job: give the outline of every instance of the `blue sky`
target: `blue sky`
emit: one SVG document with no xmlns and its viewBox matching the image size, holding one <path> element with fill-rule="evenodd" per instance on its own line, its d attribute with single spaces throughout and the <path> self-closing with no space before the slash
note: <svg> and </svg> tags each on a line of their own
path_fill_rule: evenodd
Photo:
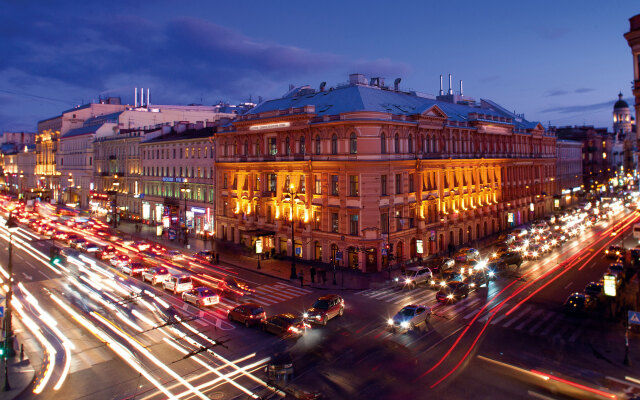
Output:
<svg viewBox="0 0 640 400">
<path fill-rule="evenodd" d="M 611 108 L 620 90 L 631 105 L 632 57 L 623 35 L 629 29 L 628 18 L 640 12 L 637 1 L 455 1 L 327 1 L 323 2 L 263 1 L 223 2 L 211 1 L 123 1 L 93 2 L 0 0 L 0 130 L 35 130 L 37 120 L 51 117 L 70 107 L 108 95 L 122 96 L 123 101 L 133 103 L 133 87 L 151 87 L 152 102 L 165 104 L 212 103 L 222 100 L 234 103 L 261 96 L 265 99 L 282 96 L 289 84 L 318 86 L 322 80 L 330 86 L 346 81 L 349 73 L 356 72 L 385 77 L 389 85 L 397 76 L 402 78 L 401 88 L 436 94 L 441 74 L 453 74 L 455 90 L 463 79 L 465 96 L 490 99 L 533 120 L 552 125 L 584 124 L 611 127 Z"/>
</svg>

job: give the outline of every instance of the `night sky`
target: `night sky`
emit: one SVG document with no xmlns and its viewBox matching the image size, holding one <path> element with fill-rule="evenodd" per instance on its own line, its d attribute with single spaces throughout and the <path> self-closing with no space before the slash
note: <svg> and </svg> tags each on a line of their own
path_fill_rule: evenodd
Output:
<svg viewBox="0 0 640 400">
<path fill-rule="evenodd" d="M 281 97 L 291 84 L 317 86 L 325 80 L 328 87 L 346 81 L 352 72 L 385 77 L 389 86 L 397 76 L 402 78 L 401 88 L 437 94 L 440 74 L 453 74 L 455 91 L 461 78 L 464 82 L 464 94 L 476 98 L 489 98 L 531 120 L 554 125 L 582 124 L 611 127 L 611 110 L 620 90 L 631 105 L 632 57 L 623 34 L 629 29 L 628 18 L 640 12 L 639 1 L 426 1 L 404 2 L 348 1 L 305 2 L 293 1 L 181 1 L 113 1 L 93 2 L 0 0 L 0 130 L 36 130 L 36 121 L 57 115 L 63 110 L 105 96 L 121 96 L 124 102 L 133 103 L 133 87 L 150 87 L 152 104 L 213 104 L 221 100 L 235 103 L 251 99 Z"/>
</svg>

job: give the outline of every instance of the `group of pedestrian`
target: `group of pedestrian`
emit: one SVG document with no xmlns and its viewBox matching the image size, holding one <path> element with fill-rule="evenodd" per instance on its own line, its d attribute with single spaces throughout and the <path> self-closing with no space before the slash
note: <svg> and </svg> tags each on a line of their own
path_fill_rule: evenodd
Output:
<svg viewBox="0 0 640 400">
<path fill-rule="evenodd" d="M 314 266 L 311 266 L 310 271 L 311 284 L 317 283 L 316 282 L 316 275 L 318 278 L 318 283 L 321 284 L 325 284 L 326 282 L 326 270 L 321 268 L 318 272 Z M 301 287 L 305 286 L 304 285 L 304 271 L 301 267 L 298 277 L 299 278 Z"/>
</svg>

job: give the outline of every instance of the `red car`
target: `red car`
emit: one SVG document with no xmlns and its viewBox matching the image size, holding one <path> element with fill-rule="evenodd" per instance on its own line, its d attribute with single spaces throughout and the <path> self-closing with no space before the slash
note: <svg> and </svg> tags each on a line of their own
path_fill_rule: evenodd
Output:
<svg viewBox="0 0 640 400">
<path fill-rule="evenodd" d="M 312 323 L 326 325 L 328 320 L 336 316 L 342 316 L 344 312 L 344 300 L 338 295 L 333 294 L 331 295 L 326 295 L 321 297 L 314 303 L 312 307 L 303 314 L 304 319 Z"/>
<path fill-rule="evenodd" d="M 236 321 L 244 324 L 247 328 L 253 325 L 261 324 L 266 318 L 266 314 L 264 310 L 260 305 L 253 303 L 247 303 L 238 306 L 228 311 L 228 321 Z"/>
<path fill-rule="evenodd" d="M 109 259 L 115 257 L 117 254 L 116 248 L 110 245 L 108 245 L 103 247 L 97 252 L 96 253 L 96 258 L 103 260 L 105 259 Z"/>
</svg>

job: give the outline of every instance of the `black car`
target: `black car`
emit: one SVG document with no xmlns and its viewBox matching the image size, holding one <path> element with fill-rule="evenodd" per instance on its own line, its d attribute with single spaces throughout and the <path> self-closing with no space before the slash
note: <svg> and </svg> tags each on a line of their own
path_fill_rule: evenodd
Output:
<svg viewBox="0 0 640 400">
<path fill-rule="evenodd" d="M 570 295 L 566 301 L 564 305 L 566 311 L 570 313 L 582 313 L 587 312 L 591 310 L 595 307 L 596 303 L 594 298 L 586 294 L 576 292 Z"/>
<path fill-rule="evenodd" d="M 296 316 L 290 313 L 286 313 L 269 317 L 263 321 L 262 326 L 263 331 L 287 337 L 298 337 L 303 335 L 311 326 L 305 322 L 302 317 Z"/>
<path fill-rule="evenodd" d="M 615 259 L 619 257 L 624 256 L 624 250 L 621 246 L 613 245 L 606 250 L 605 249 L 605 254 L 607 258 Z"/>
<path fill-rule="evenodd" d="M 446 271 L 454 267 L 455 263 L 453 259 L 445 257 L 433 257 L 435 258 L 428 259 L 425 266 L 430 269 L 433 274 L 438 274 L 444 271 Z"/>
<path fill-rule="evenodd" d="M 468 296 L 469 292 L 469 285 L 464 282 L 460 281 L 454 281 L 447 283 L 447 285 L 441 288 L 439 292 L 435 295 L 438 302 L 454 302 Z"/>
<path fill-rule="evenodd" d="M 514 265 L 519 268 L 521 265 L 523 261 L 522 255 L 520 252 L 514 251 L 508 251 L 500 255 L 499 259 L 503 261 L 507 266 L 514 266 Z"/>
<path fill-rule="evenodd" d="M 287 352 L 280 353 L 275 353 L 270 359 L 265 368 L 265 370 L 270 380 L 278 381 L 282 380 L 286 381 L 293 377 L 294 370 L 293 363 L 291 355 Z"/>
<path fill-rule="evenodd" d="M 444 272 L 438 275 L 433 277 L 432 281 L 430 283 L 432 288 L 440 288 L 444 287 L 448 283 L 454 281 L 461 281 L 463 278 L 459 272 L 453 271 L 447 271 L 449 272 Z"/>
<path fill-rule="evenodd" d="M 584 293 L 588 295 L 596 298 L 602 294 L 603 290 L 603 283 L 597 282 L 591 282 L 585 287 L 584 292 Z"/>
</svg>

